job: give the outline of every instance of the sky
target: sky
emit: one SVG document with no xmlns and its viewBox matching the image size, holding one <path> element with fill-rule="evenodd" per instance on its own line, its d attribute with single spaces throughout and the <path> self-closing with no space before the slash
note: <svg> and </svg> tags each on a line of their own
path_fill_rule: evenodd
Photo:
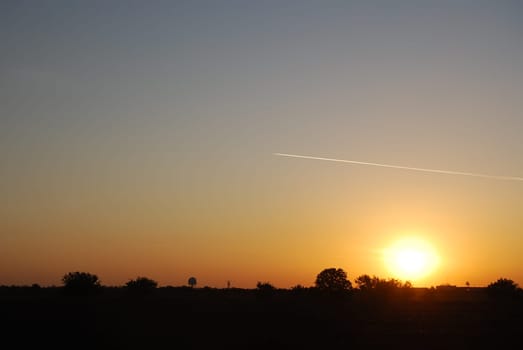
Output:
<svg viewBox="0 0 523 350">
<path fill-rule="evenodd" d="M 413 285 L 428 286 L 447 284 L 483 286 L 503 276 L 523 285 L 523 182 L 519 182 L 274 156 L 285 153 L 423 168 L 523 177 L 523 23 L 523 5 L 518 1 L 9 1 L 0 2 L 0 285 L 59 285 L 64 274 L 74 270 L 97 274 L 104 285 L 120 285 L 137 276 L 148 276 L 163 285 L 183 285 L 194 275 L 200 286 L 254 288 L 259 280 L 284 288 L 299 284 L 310 286 L 323 268 L 342 267 L 352 280 L 362 274 L 401 278 L 384 263 L 382 252 L 406 236 L 424 240 L 439 254 L 439 267 Z"/>
</svg>

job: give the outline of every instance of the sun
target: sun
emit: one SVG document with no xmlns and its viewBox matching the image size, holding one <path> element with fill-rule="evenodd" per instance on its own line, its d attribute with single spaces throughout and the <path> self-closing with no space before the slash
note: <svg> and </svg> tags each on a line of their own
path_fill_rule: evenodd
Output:
<svg viewBox="0 0 523 350">
<path fill-rule="evenodd" d="M 419 238 L 411 237 L 398 240 L 391 246 L 384 250 L 383 256 L 385 265 L 393 275 L 393 277 L 404 280 L 415 281 L 424 278 L 435 270 L 439 262 L 439 258 L 433 247 L 427 242 Z"/>
</svg>

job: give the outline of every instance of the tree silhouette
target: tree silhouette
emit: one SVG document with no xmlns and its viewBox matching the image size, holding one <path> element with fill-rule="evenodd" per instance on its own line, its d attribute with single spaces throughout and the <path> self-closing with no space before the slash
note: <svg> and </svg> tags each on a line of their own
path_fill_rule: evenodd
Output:
<svg viewBox="0 0 523 350">
<path fill-rule="evenodd" d="M 505 278 L 500 278 L 496 281 L 491 283 L 487 286 L 487 291 L 489 295 L 503 297 L 508 297 L 515 296 L 520 289 L 516 283 L 513 280 Z"/>
<path fill-rule="evenodd" d="M 350 290 L 352 287 L 351 283 L 347 278 L 347 274 L 343 269 L 339 268 L 327 268 L 322 271 L 317 275 L 315 283 L 316 286 L 319 290 L 335 292 L 344 291 Z"/>
<path fill-rule="evenodd" d="M 195 277 L 191 277 L 188 279 L 188 283 L 191 288 L 195 288 L 194 287 L 197 283 L 197 281 Z"/>
<path fill-rule="evenodd" d="M 129 292 L 137 294 L 148 294 L 152 292 L 153 290 L 157 288 L 157 282 L 151 279 L 144 277 L 137 277 L 136 279 L 128 281 L 126 284 L 126 287 Z"/>
<path fill-rule="evenodd" d="M 93 293 L 99 290 L 101 286 L 97 275 L 92 274 L 85 272 L 70 272 L 62 277 L 62 281 L 64 285 L 64 289 L 67 294 L 78 295 L 84 295 Z"/>
<path fill-rule="evenodd" d="M 355 279 L 355 283 L 358 287 L 358 289 L 363 290 L 369 290 L 374 288 L 375 286 L 376 276 L 372 277 L 366 274 L 364 274 Z"/>
</svg>

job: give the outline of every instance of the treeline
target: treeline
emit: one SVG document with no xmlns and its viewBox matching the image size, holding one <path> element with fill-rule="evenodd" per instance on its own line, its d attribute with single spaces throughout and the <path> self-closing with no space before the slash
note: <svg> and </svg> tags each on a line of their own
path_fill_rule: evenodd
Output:
<svg viewBox="0 0 523 350">
<path fill-rule="evenodd" d="M 354 284 L 349 280 L 345 271 L 340 268 L 328 268 L 321 271 L 316 277 L 314 286 L 306 287 L 299 284 L 288 289 L 277 288 L 269 282 L 263 282 L 259 281 L 254 289 L 231 288 L 229 282 L 226 290 L 254 291 L 258 293 L 267 295 L 285 291 L 302 294 L 308 293 L 313 294 L 346 295 L 352 292 L 370 295 L 414 295 L 414 289 L 412 283 L 408 281 L 404 282 L 394 278 L 384 279 L 377 276 L 372 276 L 365 274 L 354 279 Z M 23 290 L 33 292 L 44 290 L 59 290 L 67 295 L 93 295 L 109 290 L 125 290 L 128 294 L 143 295 L 150 294 L 159 289 L 157 281 L 147 277 L 138 277 L 130 280 L 122 286 L 113 287 L 103 286 L 98 276 L 92 273 L 76 271 L 67 273 L 61 278 L 62 286 L 56 287 L 41 288 L 37 283 L 30 286 L 0 286 L 0 292 Z M 496 297 L 523 297 L 523 291 L 512 279 L 500 278 L 484 288 L 488 295 Z M 177 290 L 191 290 L 197 285 L 196 277 L 190 277 L 187 286 L 173 287 L 164 287 L 160 289 Z M 458 290 L 457 286 L 443 285 L 426 289 L 433 292 L 438 291 L 450 292 Z M 198 290 L 225 290 L 216 288 L 205 287 Z M 467 291 L 472 289 L 468 287 L 459 289 Z"/>
</svg>

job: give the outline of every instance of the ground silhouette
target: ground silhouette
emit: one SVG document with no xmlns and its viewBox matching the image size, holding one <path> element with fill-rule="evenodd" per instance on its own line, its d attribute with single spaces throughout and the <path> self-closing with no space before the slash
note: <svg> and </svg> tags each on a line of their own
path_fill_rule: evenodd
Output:
<svg viewBox="0 0 523 350">
<path fill-rule="evenodd" d="M 523 297 L 519 288 L 509 297 L 503 294 L 490 294 L 488 288 L 445 286 L 438 288 L 415 288 L 373 276 L 370 281 L 386 282 L 389 289 L 361 288 L 368 279 L 357 277 L 354 288 L 333 294 L 316 287 L 296 286 L 290 289 L 277 288 L 267 282 L 262 282 L 254 289 L 225 288 L 157 287 L 139 298 L 129 297 L 129 283 L 121 287 L 96 287 L 98 292 L 71 296 L 63 293 L 65 287 L 0 286 L 0 305 L 4 344 L 14 341 L 22 347 L 36 346 L 46 347 L 73 343 L 75 348 L 218 348 L 343 348 L 376 349 L 381 348 L 422 349 L 478 349 L 510 346 L 517 349 L 521 345 L 520 332 L 523 327 Z M 74 273 L 66 276 L 86 276 Z M 149 280 L 138 278 L 134 282 Z"/>
</svg>

